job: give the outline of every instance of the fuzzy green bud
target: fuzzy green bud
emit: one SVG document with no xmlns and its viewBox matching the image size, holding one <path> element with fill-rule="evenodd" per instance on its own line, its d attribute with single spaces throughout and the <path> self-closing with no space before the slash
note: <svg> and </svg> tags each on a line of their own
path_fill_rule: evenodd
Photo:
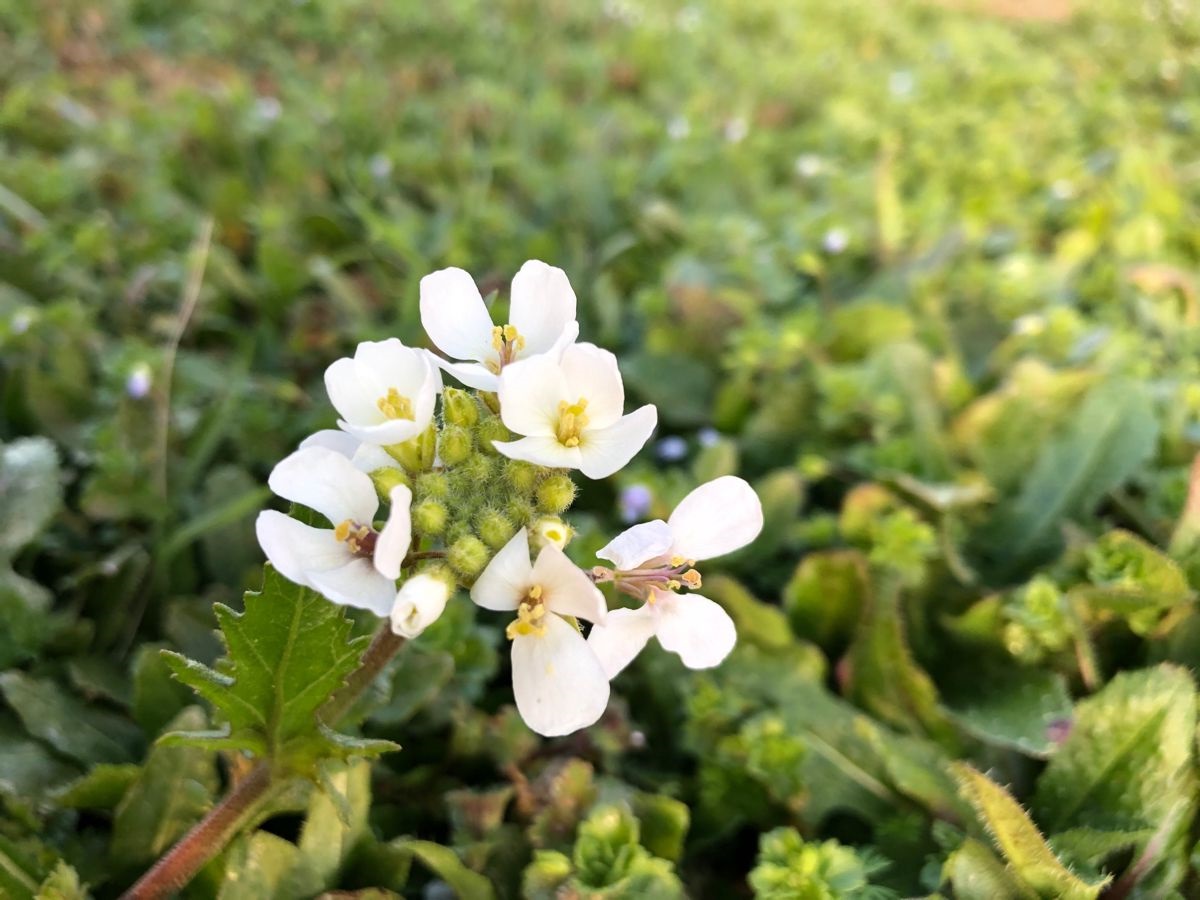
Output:
<svg viewBox="0 0 1200 900">
<path fill-rule="evenodd" d="M 443 463 L 448 466 L 457 466 L 469 458 L 473 451 L 471 432 L 461 425 L 447 424 L 442 430 L 439 441 L 439 451 Z"/>
<path fill-rule="evenodd" d="M 426 536 L 436 536 L 441 534 L 445 529 L 448 517 L 447 507 L 437 499 L 427 498 L 412 506 L 412 524 L 415 531 L 419 534 Z"/>
<path fill-rule="evenodd" d="M 448 550 L 447 560 L 454 571 L 460 575 L 470 579 L 474 578 L 482 571 L 489 561 L 491 554 L 488 548 L 479 538 L 472 536 L 467 536 L 461 538 L 453 543 Z"/>
<path fill-rule="evenodd" d="M 476 401 L 470 394 L 463 390 L 454 388 L 446 388 L 443 392 L 443 415 L 447 424 L 470 428 L 478 422 L 479 416 L 479 407 Z"/>
<path fill-rule="evenodd" d="M 385 466 L 371 471 L 370 476 L 378 494 L 384 500 L 388 500 L 393 489 L 398 486 L 402 485 L 411 487 L 411 482 L 403 470 L 395 467 Z"/>
<path fill-rule="evenodd" d="M 517 492 L 528 494 L 533 491 L 541 474 L 540 468 L 528 462 L 518 460 L 509 460 L 505 465 L 505 475 L 509 483 Z"/>
<path fill-rule="evenodd" d="M 487 509 L 480 514 L 477 520 L 477 526 L 479 537 L 491 548 L 497 550 L 503 547 L 516 532 L 517 526 L 499 510 Z"/>
<path fill-rule="evenodd" d="M 492 459 L 482 454 L 476 453 L 471 456 L 456 470 L 456 474 L 460 476 L 471 491 L 478 491 L 479 487 L 487 482 L 493 477 L 494 467 Z M 461 490 L 460 486 L 456 484 L 456 488 Z"/>
<path fill-rule="evenodd" d="M 419 476 L 416 481 L 415 495 L 419 498 L 430 498 L 443 499 L 448 496 L 450 489 L 450 483 L 448 477 L 443 472 L 428 472 Z"/>
<path fill-rule="evenodd" d="M 536 495 L 539 510 L 556 516 L 569 508 L 575 497 L 576 487 L 570 477 L 562 473 L 557 473 L 548 477 L 538 486 Z"/>
<path fill-rule="evenodd" d="M 507 441 L 511 439 L 512 435 L 498 417 L 490 417 L 480 422 L 477 427 L 476 432 L 481 449 L 489 453 L 497 453 L 492 445 L 492 441 Z"/>
<path fill-rule="evenodd" d="M 532 503 L 524 497 L 517 496 L 509 499 L 505 506 L 505 511 L 508 517 L 519 527 L 528 524 L 536 516 L 536 511 Z"/>
</svg>

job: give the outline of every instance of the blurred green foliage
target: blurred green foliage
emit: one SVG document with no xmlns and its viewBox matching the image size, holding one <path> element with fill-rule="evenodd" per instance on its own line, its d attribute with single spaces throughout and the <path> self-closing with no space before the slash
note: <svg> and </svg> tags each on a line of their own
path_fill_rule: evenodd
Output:
<svg viewBox="0 0 1200 900">
<path fill-rule="evenodd" d="M 306 434 L 332 424 L 320 373 L 358 341 L 392 335 L 418 343 L 417 280 L 445 264 L 467 267 L 504 303 L 507 279 L 530 256 L 565 267 L 579 295 L 583 334 L 619 352 L 631 397 L 660 405 L 660 442 L 610 484 L 582 486 L 571 553 L 585 566 L 641 495 L 659 517 L 699 481 L 736 471 L 754 482 L 765 502 L 765 534 L 707 581 L 738 623 L 742 642 L 723 667 L 695 675 L 653 647 L 616 681 L 609 714 L 585 735 L 539 743 L 507 705 L 504 636 L 460 598 L 369 693 L 351 717 L 365 739 L 402 743 L 401 752 L 324 771 L 320 788 L 294 788 L 187 889 L 187 897 L 308 897 L 330 889 L 413 896 L 881 898 L 1188 897 L 1198 892 L 1194 670 L 1200 663 L 1200 491 L 1188 468 L 1200 445 L 1199 14 L 1171 0 L 1081 2 L 1064 21 L 1022 21 L 955 4 L 758 0 L 442 3 L 0 1 L 0 668 L 0 896 L 18 898 L 114 897 L 211 805 L 241 764 L 238 754 L 154 743 L 162 733 L 218 728 L 221 711 L 196 707 L 158 651 L 167 649 L 229 674 L 212 604 L 243 610 L 241 592 L 259 587 L 252 514 L 268 502 L 265 473 Z"/>
</svg>

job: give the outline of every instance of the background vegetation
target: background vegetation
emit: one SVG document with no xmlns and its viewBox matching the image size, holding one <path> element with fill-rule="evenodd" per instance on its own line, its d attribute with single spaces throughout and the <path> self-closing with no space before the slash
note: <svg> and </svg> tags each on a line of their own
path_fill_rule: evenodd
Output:
<svg viewBox="0 0 1200 900">
<path fill-rule="evenodd" d="M 363 732 L 404 749 L 340 771 L 334 789 L 290 795 L 196 880 L 188 897 L 288 898 L 369 887 L 413 896 L 650 897 L 1173 897 L 1198 895 L 1195 666 L 1200 659 L 1200 498 L 1188 505 L 1189 464 L 1200 445 L 1200 227 L 1200 20 L 1190 3 L 1108 0 L 1036 21 L 914 2 L 719 0 L 689 3 L 383 2 L 379 0 L 175 3 L 0 0 L 0 861 L 0 895 L 17 898 L 114 897 L 212 804 L 240 760 L 153 742 L 162 731 L 204 728 L 211 713 L 169 675 L 162 648 L 210 662 L 220 655 L 211 604 L 234 604 L 262 578 L 251 517 L 268 502 L 265 473 L 307 433 L 333 424 L 319 376 L 360 339 L 419 339 L 417 280 L 433 268 L 459 264 L 496 289 L 530 256 L 563 266 L 579 293 L 583 333 L 620 353 L 630 395 L 660 404 L 656 446 L 612 484 L 585 485 L 572 552 L 581 563 L 629 516 L 662 515 L 699 480 L 734 471 L 756 482 L 768 511 L 764 536 L 705 583 L 739 623 L 741 646 L 720 669 L 694 675 L 654 647 L 615 682 L 616 699 L 601 725 L 565 741 L 535 741 L 510 708 L 502 629 L 461 600 L 402 657 L 361 713 Z"/>
</svg>

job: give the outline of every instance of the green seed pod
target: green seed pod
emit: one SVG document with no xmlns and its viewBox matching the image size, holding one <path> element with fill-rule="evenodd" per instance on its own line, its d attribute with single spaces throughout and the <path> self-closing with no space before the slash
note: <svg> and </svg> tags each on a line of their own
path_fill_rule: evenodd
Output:
<svg viewBox="0 0 1200 900">
<path fill-rule="evenodd" d="M 439 452 L 443 463 L 447 466 L 455 466 L 461 464 L 471 456 L 473 450 L 471 432 L 461 425 L 447 424 L 442 430 L 439 440 Z"/>
<path fill-rule="evenodd" d="M 512 435 L 498 417 L 490 417 L 480 422 L 476 430 L 479 445 L 486 453 L 497 453 L 492 445 L 492 441 L 507 441 L 511 439 Z"/>
<path fill-rule="evenodd" d="M 448 517 L 448 510 L 442 502 L 432 498 L 427 498 L 412 506 L 412 524 L 415 531 L 419 534 L 426 536 L 436 536 L 441 534 L 445 529 Z"/>
<path fill-rule="evenodd" d="M 478 422 L 479 416 L 479 406 L 475 399 L 466 391 L 454 388 L 446 388 L 443 392 L 443 411 L 444 419 L 447 424 L 470 428 Z"/>
<path fill-rule="evenodd" d="M 514 522 L 497 509 L 486 509 L 477 517 L 477 525 L 479 537 L 490 547 L 495 550 L 502 548 L 517 531 L 517 527 Z"/>
<path fill-rule="evenodd" d="M 528 494 L 534 490 L 542 471 L 539 467 L 527 462 L 519 460 L 510 460 L 505 463 L 505 475 L 508 481 L 517 492 Z"/>
<path fill-rule="evenodd" d="M 428 497 L 442 500 L 448 496 L 450 489 L 450 482 L 446 474 L 439 472 L 428 472 L 417 477 L 415 494 L 417 498 L 422 499 Z"/>
<path fill-rule="evenodd" d="M 562 473 L 557 473 L 546 478 L 538 487 L 536 492 L 538 507 L 542 512 L 554 515 L 560 514 L 569 508 L 575 497 L 576 487 L 570 477 Z"/>
<path fill-rule="evenodd" d="M 456 573 L 472 580 L 482 571 L 489 561 L 491 553 L 486 545 L 479 538 L 472 536 L 466 536 L 458 540 L 449 548 L 447 561 Z"/>
<path fill-rule="evenodd" d="M 370 476 L 380 497 L 385 501 L 389 499 L 392 489 L 400 485 L 411 487 L 410 480 L 404 471 L 394 467 L 385 466 L 371 471 Z"/>
</svg>

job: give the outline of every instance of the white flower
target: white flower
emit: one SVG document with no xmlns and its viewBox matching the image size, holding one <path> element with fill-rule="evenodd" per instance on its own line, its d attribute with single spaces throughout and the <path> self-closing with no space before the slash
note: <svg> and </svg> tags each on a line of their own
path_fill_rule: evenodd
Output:
<svg viewBox="0 0 1200 900">
<path fill-rule="evenodd" d="M 370 477 L 355 467 L 345 456 L 323 447 L 308 447 L 293 452 L 274 468 L 267 483 L 277 495 L 312 509 L 327 518 L 334 527 L 327 529 L 315 528 L 274 510 L 261 511 L 256 524 L 259 542 L 272 565 L 289 580 L 314 589 L 337 604 L 366 609 L 384 617 L 389 614 L 396 597 L 395 583 L 411 542 L 410 490 L 402 485 L 391 490 L 388 522 L 377 532 L 373 522 L 380 503 Z"/>
<path fill-rule="evenodd" d="M 368 474 L 382 468 L 402 469 L 401 464 L 379 445 L 362 442 L 346 432 L 335 429 L 325 429 L 316 432 L 303 440 L 300 444 L 300 448 L 319 447 L 334 451 L 350 460 L 358 470 Z"/>
<path fill-rule="evenodd" d="M 433 343 L 451 359 L 473 361 L 464 363 L 438 362 L 444 369 L 469 387 L 487 391 L 497 391 L 499 372 L 513 361 L 563 349 L 578 337 L 576 317 L 576 297 L 563 270 L 535 260 L 525 262 L 512 281 L 509 320 L 505 325 L 494 325 L 474 280 L 461 268 L 447 268 L 425 276 L 420 282 L 420 306 L 422 322 Z"/>
<path fill-rule="evenodd" d="M 404 346 L 397 338 L 382 341 L 359 343 L 353 358 L 342 358 L 330 365 L 325 374 L 325 383 L 330 400 L 342 418 L 338 420 L 339 427 L 363 443 L 382 445 L 402 443 L 420 435 L 430 424 L 441 383 L 440 373 L 431 355 L 425 351 Z"/>
<path fill-rule="evenodd" d="M 614 354 L 590 344 L 577 344 L 567 347 L 557 361 L 552 355 L 537 356 L 506 367 L 500 379 L 499 396 L 503 424 L 524 438 L 511 442 L 493 442 L 493 446 L 507 457 L 556 468 L 575 468 L 591 479 L 605 478 L 622 468 L 642 448 L 657 424 L 656 407 L 650 404 L 623 416 L 624 389 Z"/>
<path fill-rule="evenodd" d="M 763 523 L 761 503 L 752 488 L 742 479 L 726 475 L 696 488 L 681 501 L 666 523 L 658 520 L 630 527 L 596 554 L 614 563 L 616 572 L 598 567 L 595 574 L 603 580 L 613 580 L 619 590 L 646 601 L 641 608 L 612 610 L 604 623 L 593 628 L 588 641 L 611 678 L 625 668 L 653 635 L 664 648 L 679 655 L 687 668 L 700 669 L 716 666 L 728 655 L 737 640 L 734 622 L 717 603 L 696 593 L 678 594 L 679 588 L 699 589 L 702 579 L 693 567 L 696 561 L 721 556 L 748 544 L 760 533 Z"/>
<path fill-rule="evenodd" d="M 444 579 L 422 572 L 405 581 L 396 597 L 391 612 L 391 629 L 396 634 L 410 639 L 416 637 L 440 617 L 445 608 L 450 595 L 450 587 Z"/>
<path fill-rule="evenodd" d="M 543 547 L 534 564 L 530 564 L 528 534 L 524 527 L 498 552 L 478 578 L 471 591 L 471 599 L 484 609 L 517 613 L 517 617 L 506 629 L 512 644 L 513 689 L 518 711 L 530 729 L 545 736 L 562 736 L 595 723 L 605 711 L 609 696 L 608 676 L 575 624 L 564 617 L 574 617 L 601 623 L 606 613 L 604 598 L 588 577 L 552 544 Z"/>
</svg>

